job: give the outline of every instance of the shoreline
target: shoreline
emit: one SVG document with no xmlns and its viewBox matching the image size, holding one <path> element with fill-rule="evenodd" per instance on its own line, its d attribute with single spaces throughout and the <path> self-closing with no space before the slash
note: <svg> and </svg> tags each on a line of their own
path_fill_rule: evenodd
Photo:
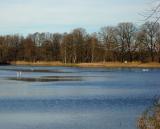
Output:
<svg viewBox="0 0 160 129">
<path fill-rule="evenodd" d="M 145 63 L 137 62 L 130 62 L 126 63 L 116 62 L 106 62 L 90 63 L 76 63 L 78 64 L 71 63 L 67 63 L 67 64 L 60 62 L 51 62 L 53 61 L 47 62 L 43 61 L 37 62 L 33 62 L 19 61 L 15 61 L 17 62 L 12 62 L 9 64 L 14 65 L 20 65 L 35 66 L 57 66 L 72 67 L 93 68 L 100 68 L 98 67 L 107 68 L 160 68 L 160 63 L 154 62 Z"/>
</svg>

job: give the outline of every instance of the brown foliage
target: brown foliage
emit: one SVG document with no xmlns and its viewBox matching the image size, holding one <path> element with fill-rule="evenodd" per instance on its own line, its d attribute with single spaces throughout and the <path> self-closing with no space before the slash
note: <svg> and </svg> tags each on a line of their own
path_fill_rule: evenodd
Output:
<svg viewBox="0 0 160 129">
<path fill-rule="evenodd" d="M 133 61 L 139 61 L 143 62 L 152 61 L 160 62 L 160 27 L 159 23 L 153 24 L 153 22 L 147 22 L 141 27 L 137 29 L 133 23 L 121 23 L 114 27 L 103 27 L 99 33 L 89 34 L 83 28 L 79 28 L 75 29 L 69 33 L 60 34 L 56 33 L 52 34 L 53 33 L 37 33 L 31 34 L 26 37 L 24 37 L 17 35 L 12 35 L 0 36 L 0 63 L 4 63 L 7 62 L 20 60 L 21 61 L 30 61 L 34 62 L 39 61 L 60 61 L 66 63 L 81 63 L 105 62 L 122 61 L 120 62 L 128 61 L 132 62 Z"/>
</svg>

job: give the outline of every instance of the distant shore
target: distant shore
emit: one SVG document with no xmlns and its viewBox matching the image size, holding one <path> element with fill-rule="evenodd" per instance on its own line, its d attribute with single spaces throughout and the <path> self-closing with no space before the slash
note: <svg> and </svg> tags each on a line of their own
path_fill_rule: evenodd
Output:
<svg viewBox="0 0 160 129">
<path fill-rule="evenodd" d="M 0 66 L 9 65 L 11 64 L 7 62 L 0 62 Z"/>
<path fill-rule="evenodd" d="M 11 62 L 11 65 L 23 65 L 38 66 L 61 66 L 76 67 L 83 67 L 94 68 L 99 67 L 114 68 L 160 68 L 160 63 L 154 62 L 145 63 L 137 62 L 126 62 L 128 63 L 124 62 L 126 63 L 116 62 L 107 62 L 91 63 L 76 63 L 78 64 L 71 63 L 67 63 L 67 64 L 60 62 L 47 62 L 43 61 L 37 62 L 31 62 L 21 61 L 17 61 L 15 62 Z"/>
</svg>

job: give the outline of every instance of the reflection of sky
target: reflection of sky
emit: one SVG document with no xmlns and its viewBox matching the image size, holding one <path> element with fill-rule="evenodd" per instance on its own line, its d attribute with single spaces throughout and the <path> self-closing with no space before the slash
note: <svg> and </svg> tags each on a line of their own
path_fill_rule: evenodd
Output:
<svg viewBox="0 0 160 129">
<path fill-rule="evenodd" d="M 69 74 L 69 76 L 87 76 L 84 80 L 80 81 L 73 81 L 65 82 L 61 81 L 57 82 L 28 82 L 8 80 L 4 77 L 12 76 L 16 76 L 16 71 L 3 70 L 6 69 L 31 69 L 31 67 L 19 67 L 7 66 L 5 67 L 0 67 L 0 128 L 9 129 L 76 129 L 136 129 L 136 121 L 140 114 L 148 107 L 152 104 L 155 95 L 159 95 L 160 91 L 160 82 L 159 78 L 160 74 L 160 69 L 149 69 L 149 71 L 145 72 L 141 69 L 117 69 L 95 68 L 91 69 L 87 68 L 82 68 L 46 67 L 34 67 L 34 69 L 40 69 L 57 70 L 66 71 L 70 73 L 53 73 L 49 72 L 39 73 L 35 72 L 22 73 L 22 76 L 26 77 L 45 76 L 50 76 L 59 75 L 61 76 Z"/>
<path fill-rule="evenodd" d="M 138 14 L 145 11 L 147 7 L 149 2 L 145 0 L 107 0 L 57 0 L 18 0 L 0 0 L 0 18 L 1 16 L 0 25 L 0 34 L 9 33 L 20 33 L 24 34 L 34 32 L 40 31 L 51 32 L 60 32 L 69 31 L 74 28 L 81 27 L 86 28 L 89 32 L 98 31 L 99 28 L 106 25 L 114 25 L 120 22 L 127 22 L 125 21 L 139 23 L 143 18 Z"/>
<path fill-rule="evenodd" d="M 2 128 L 8 129 L 12 128 L 13 129 L 39 129 L 54 129 L 58 128 L 65 129 L 83 129 L 81 128 L 90 129 L 92 126 L 92 129 L 96 129 L 99 128 L 104 129 L 108 128 L 113 129 L 136 129 L 134 128 L 135 124 L 131 122 L 135 120 L 129 121 L 126 119 L 131 119 L 130 116 L 127 115 L 128 111 L 127 112 L 116 110 L 118 111 L 113 112 L 107 111 L 101 111 L 93 112 L 95 111 L 81 112 L 73 112 L 75 111 L 68 112 L 64 112 L 44 113 L 28 113 L 30 112 L 24 113 L 9 113 L 1 114 L 0 120 L 0 124 Z M 130 115 L 137 113 L 136 111 L 131 110 L 130 109 L 131 113 Z M 122 121 L 124 119 L 125 123 Z M 14 124 L 12 123 L 16 123 L 16 125 Z M 112 117 L 115 116 L 117 117 Z M 28 124 L 25 123 L 27 122 Z"/>
<path fill-rule="evenodd" d="M 81 68 L 76 68 L 70 69 L 72 68 L 56 67 L 20 67 L 8 66 L 6 67 L 0 67 L 0 98 L 57 98 L 73 98 L 71 97 L 78 98 L 83 98 L 90 97 L 94 98 L 101 97 L 109 98 L 116 97 L 120 97 L 124 98 L 126 97 L 131 98 L 148 96 L 149 97 L 159 93 L 160 90 L 159 85 L 160 84 L 159 79 L 159 70 L 153 69 L 143 73 L 142 69 L 106 69 L 100 68 L 94 69 L 90 68 L 90 69 L 85 68 L 79 69 Z M 43 78 L 43 76 L 50 76 L 52 77 L 57 76 L 57 77 L 61 76 L 65 78 L 65 76 L 69 76 L 71 78 L 76 76 L 82 78 L 82 81 L 70 81 L 64 82 L 66 81 L 50 82 L 28 82 L 8 80 L 8 77 L 16 77 L 16 71 L 11 71 L 8 69 L 22 69 L 31 70 L 29 69 L 44 70 L 51 70 L 56 71 L 54 70 L 60 71 L 60 73 L 56 72 L 57 73 L 51 72 L 22 72 L 22 77 L 27 78 L 34 78 L 39 77 Z M 7 69 L 6 71 L 3 69 Z"/>
</svg>

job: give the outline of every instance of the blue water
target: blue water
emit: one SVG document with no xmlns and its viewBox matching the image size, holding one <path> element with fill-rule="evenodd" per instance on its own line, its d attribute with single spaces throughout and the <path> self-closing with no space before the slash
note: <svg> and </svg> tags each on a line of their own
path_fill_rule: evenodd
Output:
<svg viewBox="0 0 160 129">
<path fill-rule="evenodd" d="M 160 69 L 152 69 L 144 70 L 139 68 L 129 69 L 123 69 L 117 68 L 113 69 L 99 68 L 82 68 L 60 67 L 28 67 L 23 66 L 19 67 L 13 66 L 0 66 L 0 129 L 136 129 L 136 122 L 138 118 L 144 110 L 151 106 L 155 98 L 160 95 Z M 9 80 L 8 77 L 16 77 L 16 70 L 30 70 L 30 69 L 54 71 L 52 72 L 22 72 L 22 77 L 26 78 L 50 76 L 61 76 L 80 77 L 82 80 L 72 81 L 64 81 L 42 82 L 32 82 L 13 80 Z"/>
</svg>

